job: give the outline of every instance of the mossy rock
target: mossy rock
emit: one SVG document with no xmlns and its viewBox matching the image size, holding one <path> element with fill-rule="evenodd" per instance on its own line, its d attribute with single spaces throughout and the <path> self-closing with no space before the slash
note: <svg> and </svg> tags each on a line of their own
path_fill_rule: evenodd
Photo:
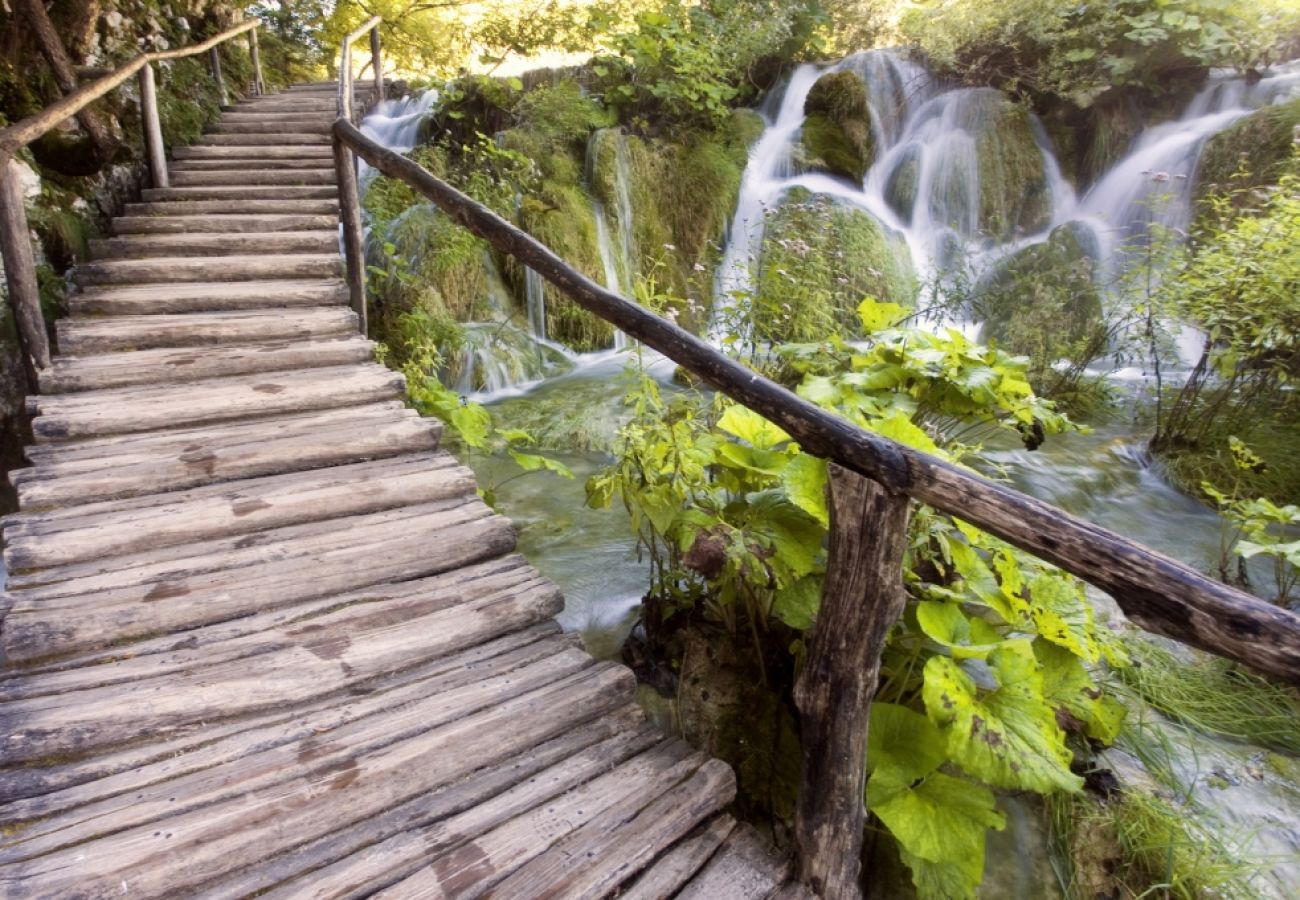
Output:
<svg viewBox="0 0 1300 900">
<path fill-rule="evenodd" d="M 866 88 L 857 74 L 845 71 L 828 73 L 819 78 L 810 91 L 804 105 L 805 119 L 801 133 L 801 153 L 797 163 L 803 169 L 828 173 L 846 178 L 856 183 L 861 181 L 875 158 L 876 148 L 872 130 Z"/>
<path fill-rule="evenodd" d="M 910 145 L 903 150 L 886 180 L 884 188 L 884 200 L 905 224 L 910 224 L 919 188 L 920 168 L 920 146 Z"/>
<path fill-rule="evenodd" d="M 1220 191 L 1242 191 L 1243 203 L 1248 189 L 1274 184 L 1291 167 L 1297 130 L 1300 126 L 1300 98 L 1285 103 L 1264 108 L 1244 117 L 1206 141 L 1197 166 L 1193 191 L 1198 213 L 1206 213 L 1210 207 L 1210 198 Z"/>
<path fill-rule="evenodd" d="M 1081 223 L 1068 223 L 1053 230 L 1046 241 L 1023 248 L 1003 262 L 978 288 L 974 303 L 976 315 L 984 319 L 984 339 L 993 340 L 1010 352 L 1027 355 L 1048 365 L 1062 358 L 1069 358 L 1075 348 L 1096 338 L 1103 321 L 1101 290 L 1096 279 L 1099 249 L 1094 233 Z"/>
<path fill-rule="evenodd" d="M 999 92 L 991 89 L 980 89 L 964 104 L 960 116 L 961 124 L 974 139 L 978 163 L 978 226 L 980 233 L 1000 243 L 1018 234 L 1030 234 L 1046 227 L 1051 219 L 1052 199 L 1042 152 L 1035 135 L 1031 113 L 1025 106 L 1012 102 Z"/>
<path fill-rule="evenodd" d="M 822 340 L 832 331 L 854 336 L 861 330 L 855 310 L 866 296 L 911 307 L 915 302 L 918 286 L 906 243 L 868 212 L 837 203 L 833 198 L 797 188 L 789 192 L 767 225 L 759 257 L 756 294 L 751 307 L 758 336 L 776 342 Z"/>
</svg>

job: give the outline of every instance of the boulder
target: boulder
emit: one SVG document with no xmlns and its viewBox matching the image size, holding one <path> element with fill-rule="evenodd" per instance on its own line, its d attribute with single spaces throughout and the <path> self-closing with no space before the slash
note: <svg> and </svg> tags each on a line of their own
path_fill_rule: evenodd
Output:
<svg viewBox="0 0 1300 900">
<path fill-rule="evenodd" d="M 806 118 L 801 133 L 801 150 L 795 163 L 805 170 L 826 172 L 860 183 L 874 160 L 876 149 L 871 124 L 866 88 L 858 75 L 847 70 L 825 74 L 814 84 L 805 101 L 804 110 Z"/>
</svg>

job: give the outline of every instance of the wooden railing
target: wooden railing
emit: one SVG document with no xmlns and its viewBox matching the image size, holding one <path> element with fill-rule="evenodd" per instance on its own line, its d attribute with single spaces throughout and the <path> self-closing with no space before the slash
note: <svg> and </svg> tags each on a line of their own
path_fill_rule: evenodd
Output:
<svg viewBox="0 0 1300 900">
<path fill-rule="evenodd" d="M 382 174 L 401 180 L 496 250 L 531 268 L 585 309 L 682 366 L 694 376 L 785 429 L 803 450 L 830 461 L 831 533 L 825 590 L 794 697 L 800 713 L 804 761 L 794 835 L 802 881 L 823 897 L 856 897 L 864 820 L 865 748 L 870 703 L 877 687 L 880 656 L 886 635 L 904 608 L 902 569 L 910 500 L 916 500 L 971 523 L 1109 593 L 1131 621 L 1147 629 L 1295 683 L 1300 683 L 1300 617 L 1217 581 L 1181 563 L 1016 490 L 853 425 L 736 362 L 692 334 L 588 279 L 530 236 L 414 163 L 368 139 L 344 116 L 333 127 L 336 146 L 356 154 Z M 348 253 L 359 253 L 359 210 L 356 244 L 347 243 Z M 360 210 L 356 196 L 340 204 Z M 348 267 L 359 279 L 365 267 Z"/>
<path fill-rule="evenodd" d="M 50 367 L 49 343 L 39 302 L 36 273 L 19 171 L 13 157 L 22 149 L 138 73 L 144 143 L 153 187 L 168 187 L 169 180 L 157 104 L 154 63 L 209 52 L 213 75 L 222 91 L 222 104 L 225 98 L 217 46 L 247 32 L 254 74 L 253 91 L 260 94 L 264 89 L 257 39 L 258 20 L 251 20 L 231 28 L 197 45 L 142 54 L 110 73 L 72 91 L 38 113 L 0 130 L 0 252 L 3 256 L 10 308 L 13 312 L 28 374 L 30 392 L 38 390 L 34 372 Z"/>
</svg>

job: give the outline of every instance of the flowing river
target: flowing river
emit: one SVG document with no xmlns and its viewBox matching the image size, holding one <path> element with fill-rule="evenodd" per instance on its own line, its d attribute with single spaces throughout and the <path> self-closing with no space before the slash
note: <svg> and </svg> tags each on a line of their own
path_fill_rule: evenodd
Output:
<svg viewBox="0 0 1300 900">
<path fill-rule="evenodd" d="M 717 315 L 753 286 L 754 266 L 769 213 L 796 186 L 868 212 L 897 237 L 919 276 L 935 275 L 958 247 L 978 270 L 1068 224 L 1088 233 L 1104 266 L 1122 268 L 1121 248 L 1154 221 L 1177 230 L 1189 222 L 1195 164 L 1206 139 L 1257 108 L 1300 95 L 1300 65 L 1283 66 L 1254 83 L 1217 73 L 1177 120 L 1144 129 L 1127 154 L 1080 197 L 1062 176 L 1043 128 L 1033 123 L 1048 188 L 1047 213 L 1037 228 L 992 244 L 979 233 L 975 212 L 980 166 L 976 136 L 993 106 L 989 89 L 953 88 L 934 80 L 923 68 L 889 52 L 871 51 L 828 66 L 800 65 L 761 110 L 767 127 L 751 151 L 714 288 Z M 1083 432 L 1056 436 L 1032 453 L 1010 445 L 987 447 L 984 461 L 1026 492 L 1204 570 L 1219 557 L 1221 522 L 1214 511 L 1172 487 L 1145 455 L 1144 397 L 1150 392 L 1140 370 L 1113 373 L 1120 402 Z M 578 476 L 572 483 L 541 474 L 524 477 L 498 459 L 471 460 L 485 486 L 495 486 L 501 506 L 521 525 L 520 549 L 567 594 L 564 627 L 581 632 L 596 655 L 614 656 L 631 627 L 648 580 L 622 509 L 586 509 L 582 480 L 610 461 L 604 451 L 559 454 Z M 525 405 L 535 412 L 522 424 L 535 428 L 538 415 L 564 421 L 566 430 L 586 430 L 595 446 L 606 445 L 621 415 L 622 371 L 634 356 L 620 336 L 614 350 L 581 356 L 546 340 L 539 323 L 540 290 L 531 291 L 526 315 L 470 326 L 467 357 L 459 366 L 458 390 L 493 407 L 512 425 Z M 1262 775 L 1258 748 L 1206 737 L 1166 723 L 1173 751 L 1172 764 L 1195 790 L 1197 813 L 1262 864 L 1266 873 L 1255 885 L 1268 896 L 1300 895 L 1300 769 L 1288 758 L 1289 774 Z M 853 71 L 867 87 L 877 158 L 860 183 L 800 171 L 795 159 L 806 98 L 816 80 L 828 71 Z M 1041 808 L 1011 798 L 1008 832 L 990 840 L 988 896 L 1059 896 L 1041 839 Z M 594 208 L 607 286 L 626 293 L 637 276 L 628 237 L 634 212 L 620 171 L 619 203 Z M 364 125 L 372 136 L 400 150 L 415 144 L 420 120 L 434 101 L 426 96 L 386 102 Z M 511 360 L 501 360 L 501 341 L 479 342 L 472 335 L 485 329 L 511 330 Z M 644 359 L 665 390 L 673 390 L 670 366 L 646 353 Z M 895 188 L 904 169 L 915 188 L 903 202 Z M 1115 613 L 1106 597 L 1096 598 L 1103 615 Z M 974 334 L 980 323 L 954 322 Z"/>
</svg>

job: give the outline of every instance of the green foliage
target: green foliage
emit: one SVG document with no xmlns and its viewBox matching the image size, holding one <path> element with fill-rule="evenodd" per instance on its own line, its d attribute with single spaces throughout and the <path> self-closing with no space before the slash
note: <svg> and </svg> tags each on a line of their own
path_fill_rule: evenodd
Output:
<svg viewBox="0 0 1300 900">
<path fill-rule="evenodd" d="M 1241 495 L 1267 495 L 1279 503 L 1300 502 L 1300 481 L 1287 440 L 1263 441 L 1261 435 L 1294 433 L 1297 402 L 1293 391 L 1300 364 L 1300 175 L 1287 174 L 1260 201 L 1253 215 L 1238 215 L 1227 195 L 1214 200 L 1216 213 L 1171 274 L 1163 280 L 1156 302 L 1206 330 L 1207 338 L 1200 361 L 1161 416 L 1152 448 L 1176 459 L 1180 456 L 1204 459 L 1226 444 L 1228 435 L 1238 435 L 1262 456 L 1262 464 L 1247 470 L 1225 466 L 1201 474 L 1198 480 L 1221 484 L 1241 482 Z M 1263 479 L 1272 479 L 1285 490 L 1267 490 Z"/>
<path fill-rule="evenodd" d="M 1002 824 L 990 787 L 1052 792 L 1079 789 L 1070 765 L 1084 738 L 1110 743 L 1118 732 L 1124 709 L 1095 686 L 1088 668 L 1124 657 L 1096 623 L 1078 582 L 957 520 L 921 508 L 912 518 L 905 578 L 909 608 L 887 648 L 869 739 L 867 803 L 894 836 L 922 897 L 970 897 L 982 878 L 984 831 Z M 781 429 L 749 410 L 717 396 L 711 400 L 689 394 L 665 401 L 651 379 L 641 376 L 627 398 L 633 414 L 615 442 L 616 464 L 588 480 L 588 502 L 598 507 L 621 501 L 653 569 L 649 603 L 658 622 L 697 614 L 762 643 L 765 635 L 801 654 L 799 634 L 814 624 L 826 562 L 826 463 L 803 453 Z M 805 397 L 891 439 L 950 459 L 971 451 L 956 438 L 977 427 L 1012 429 L 1033 443 L 1069 424 L 1031 392 L 1020 360 L 971 343 L 954 331 L 943 335 L 896 327 L 906 309 L 868 300 L 858 310 L 866 342 L 851 347 L 834 337 L 823 344 L 782 348 Z"/>
<path fill-rule="evenodd" d="M 1294 154 L 1296 130 L 1300 125 L 1300 98 L 1256 111 L 1208 138 L 1197 162 L 1196 191 L 1198 212 L 1214 221 L 1227 212 L 1219 198 L 1226 194 L 1233 209 L 1250 209 L 1259 199 L 1256 189 L 1275 186 L 1288 171 L 1297 172 Z"/>
<path fill-rule="evenodd" d="M 939 69 L 954 72 L 971 83 L 994 83 L 1008 91 L 1060 96 L 1080 108 L 1091 106 L 1104 96 L 1130 88 L 1159 93 L 1174 76 L 1199 67 L 1232 66 L 1245 70 L 1275 63 L 1300 25 L 1300 11 L 1286 0 L 1245 3 L 1234 0 L 1112 0 L 1081 5 L 1070 0 L 1011 0 L 993 5 L 979 0 L 924 0 L 909 7 L 898 25 L 905 41 L 919 45 Z"/>
<path fill-rule="evenodd" d="M 855 72 L 830 72 L 817 80 L 806 98 L 804 109 L 806 116 L 801 133 L 804 165 L 845 177 L 856 183 L 861 181 L 876 156 L 865 85 Z"/>
</svg>

